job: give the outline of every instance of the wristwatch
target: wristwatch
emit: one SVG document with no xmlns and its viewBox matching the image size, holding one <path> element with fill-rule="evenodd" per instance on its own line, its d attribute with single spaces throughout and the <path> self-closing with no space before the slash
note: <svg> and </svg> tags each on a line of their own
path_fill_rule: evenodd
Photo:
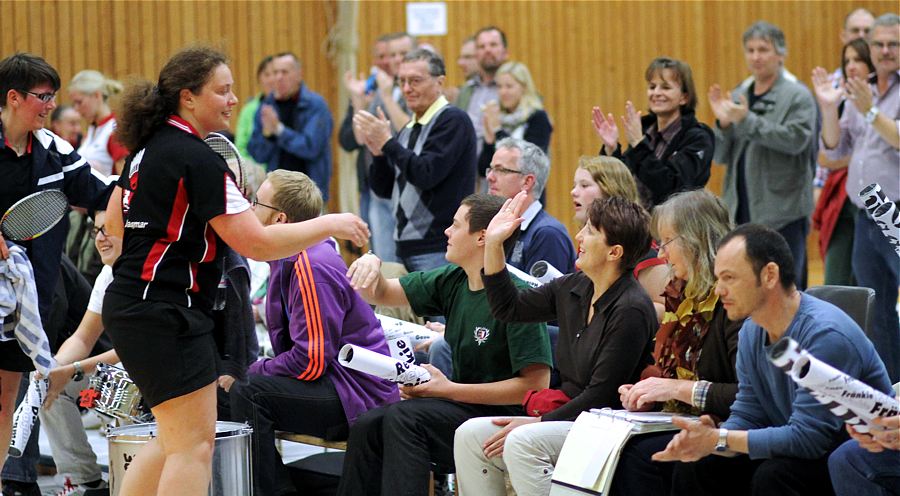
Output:
<svg viewBox="0 0 900 496">
<path fill-rule="evenodd" d="M 727 440 L 728 430 L 724 428 L 720 428 L 718 431 L 719 433 L 717 442 L 715 446 L 715 452 L 724 452 L 728 450 L 728 445 Z"/>
<path fill-rule="evenodd" d="M 79 381 L 83 379 L 84 375 L 84 371 L 79 361 L 74 361 L 72 364 L 75 371 L 72 377 L 72 381 Z"/>
<path fill-rule="evenodd" d="M 877 106 L 873 105 L 865 115 L 865 119 L 866 123 L 871 124 L 875 121 L 880 112 Z"/>
</svg>

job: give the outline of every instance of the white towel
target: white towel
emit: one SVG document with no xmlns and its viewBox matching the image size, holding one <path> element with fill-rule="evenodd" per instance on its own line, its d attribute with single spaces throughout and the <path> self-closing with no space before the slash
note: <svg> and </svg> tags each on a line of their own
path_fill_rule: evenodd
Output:
<svg viewBox="0 0 900 496">
<path fill-rule="evenodd" d="M 33 361 L 36 370 L 46 377 L 56 364 L 49 347 L 49 341 L 43 328 L 38 308 L 38 301 L 32 266 L 23 248 L 14 244 L 8 244 L 10 255 L 6 260 L 0 260 L 0 317 L 9 317 L 0 332 L 0 340 L 5 341 L 16 339 L 23 352 Z"/>
</svg>

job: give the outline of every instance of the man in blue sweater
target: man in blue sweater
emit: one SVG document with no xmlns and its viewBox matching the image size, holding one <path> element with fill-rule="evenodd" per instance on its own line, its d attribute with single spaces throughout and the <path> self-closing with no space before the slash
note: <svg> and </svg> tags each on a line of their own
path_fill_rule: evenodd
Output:
<svg viewBox="0 0 900 496">
<path fill-rule="evenodd" d="M 536 262 L 543 260 L 549 263 L 564 274 L 573 272 L 576 255 L 567 230 L 560 222 L 546 211 L 540 200 L 548 179 L 550 170 L 549 157 L 537 146 L 521 139 L 509 137 L 498 142 L 489 167 L 485 172 L 489 188 L 489 194 L 509 199 L 515 197 L 518 192 L 525 191 L 527 195 L 525 202 L 528 206 L 523 215 L 525 219 L 520 228 L 520 235 L 512 251 L 508 254 L 507 262 L 519 269 L 527 273 Z"/>
<path fill-rule="evenodd" d="M 698 422 L 675 421 L 683 429 L 663 451 L 654 455 L 654 460 L 692 462 L 676 466 L 673 481 L 673 493 L 694 495 L 721 494 L 725 487 L 730 494 L 802 494 L 817 495 L 833 493 L 827 470 L 828 456 L 846 437 L 841 420 L 768 360 L 767 351 L 780 337 L 789 336 L 817 358 L 885 393 L 891 392 L 885 368 L 870 342 L 853 320 L 835 306 L 798 291 L 794 283 L 795 272 L 790 250 L 784 238 L 774 230 L 759 225 L 745 224 L 728 234 L 720 244 L 715 263 L 718 293 L 731 321 L 747 318 L 740 332 L 737 362 L 739 389 L 729 418 L 717 428 L 711 418 L 705 416 Z"/>
</svg>

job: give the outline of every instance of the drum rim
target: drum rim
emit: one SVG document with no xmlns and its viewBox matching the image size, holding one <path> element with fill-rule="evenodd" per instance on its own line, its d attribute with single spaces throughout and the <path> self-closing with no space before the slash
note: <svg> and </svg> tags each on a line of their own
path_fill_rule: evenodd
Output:
<svg viewBox="0 0 900 496">
<path fill-rule="evenodd" d="M 157 422 L 148 422 L 150 423 L 135 424 L 120 426 L 109 429 L 106 438 L 110 440 L 136 441 L 142 439 L 157 437 Z M 215 437 L 216 439 L 232 437 L 238 437 L 252 434 L 252 428 L 246 423 L 226 421 L 217 421 Z M 228 427 L 228 429 L 219 430 L 219 427 Z"/>
</svg>

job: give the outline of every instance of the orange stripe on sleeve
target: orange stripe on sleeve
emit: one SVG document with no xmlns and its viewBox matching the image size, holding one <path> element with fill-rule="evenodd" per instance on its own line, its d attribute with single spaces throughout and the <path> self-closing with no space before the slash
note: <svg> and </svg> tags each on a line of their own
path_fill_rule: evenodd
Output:
<svg viewBox="0 0 900 496">
<path fill-rule="evenodd" d="M 304 308 L 304 314 L 307 326 L 308 342 L 308 363 L 306 369 L 297 378 L 301 380 L 316 380 L 322 373 L 315 373 L 322 368 L 319 363 L 323 354 L 321 350 L 323 344 L 322 339 L 321 318 L 316 304 L 314 279 L 308 263 L 304 264 L 301 261 L 307 258 L 306 251 L 302 251 L 294 265 L 298 286 L 300 290 Z"/>
<path fill-rule="evenodd" d="M 310 276 L 310 293 L 312 297 L 314 308 L 314 315 L 316 316 L 318 333 L 317 334 L 318 339 L 317 354 L 317 370 L 314 371 L 315 376 L 318 377 L 324 373 L 325 366 L 324 351 L 325 344 L 324 327 L 322 321 L 322 315 L 318 299 L 318 294 L 312 276 L 313 273 L 307 252 L 304 252 L 303 260 L 305 265 L 306 270 Z"/>
</svg>

